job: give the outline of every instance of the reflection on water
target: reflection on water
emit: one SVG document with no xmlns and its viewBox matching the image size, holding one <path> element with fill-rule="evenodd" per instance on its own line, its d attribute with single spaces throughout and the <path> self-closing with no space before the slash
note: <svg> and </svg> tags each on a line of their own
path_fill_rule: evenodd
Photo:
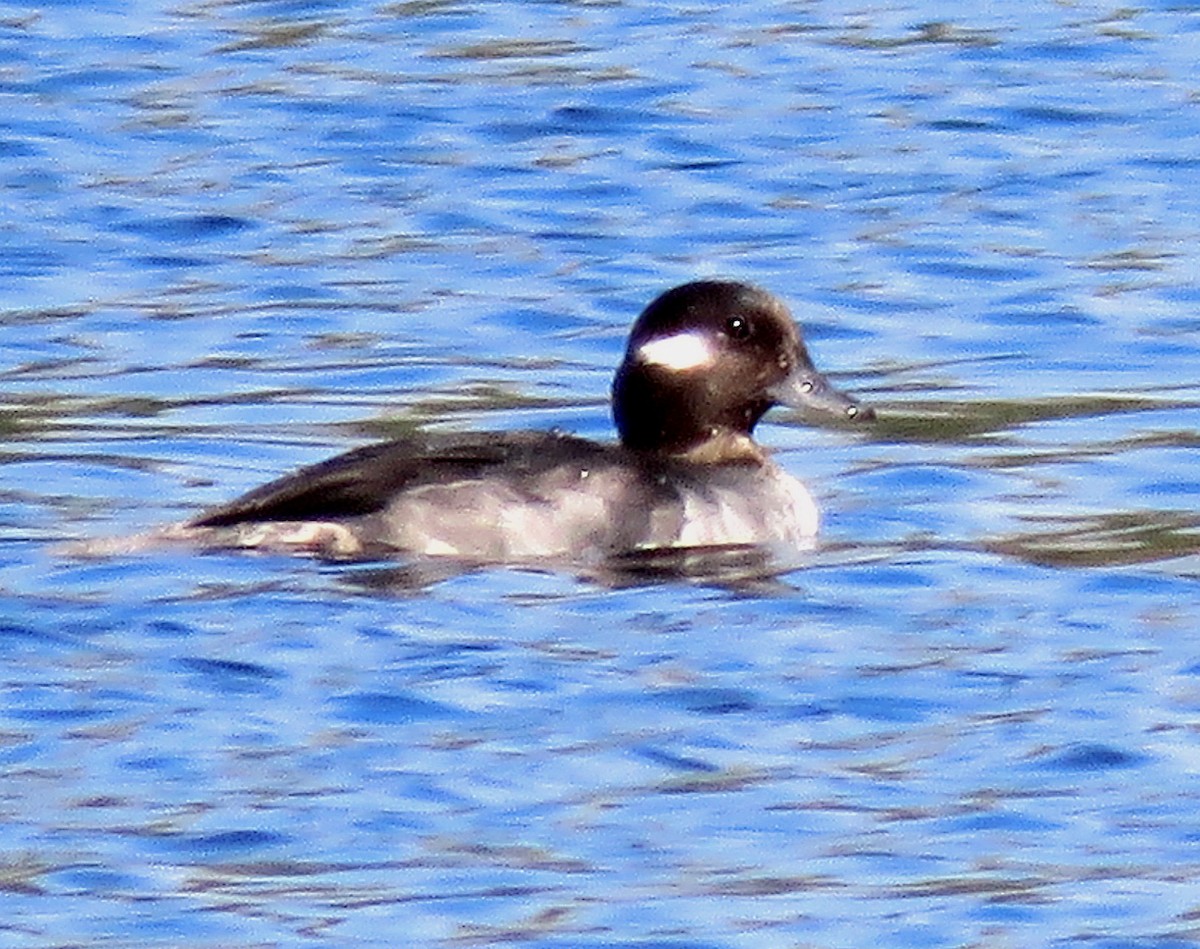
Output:
<svg viewBox="0 0 1200 949">
<path fill-rule="evenodd" d="M 986 400 L 978 399 L 953 401 L 909 400 L 880 410 L 876 432 L 881 438 L 928 443 L 968 444 L 982 436 L 988 440 L 1020 444 L 1012 435 L 1014 429 L 1036 422 L 1059 419 L 1082 419 L 1126 413 L 1200 407 L 1193 404 L 1132 396 L 1094 394 L 1075 396 L 1045 397 L 1023 400 Z M 980 463 L 1001 465 L 1005 460 L 990 457 Z M 1030 455 L 1021 456 L 1027 463 L 1036 460 Z M 1063 453 L 1072 454 L 1068 447 Z M 1087 449 L 1077 448 L 1083 454 Z"/>
<path fill-rule="evenodd" d="M 513 4 L 404 2 L 332 8 L 274 3 L 94 8 L 66 3 L 0 16 L 0 179 L 7 210 L 0 232 L 0 759 L 5 767 L 0 828 L 0 938 L 15 945 L 397 945 L 665 946 L 906 945 L 1178 946 L 1194 937 L 1197 683 L 1198 197 L 1195 4 L 944 6 Z M 174 549 L 85 561 L 58 555 L 62 541 L 133 533 L 183 518 L 306 462 L 411 428 L 558 428 L 609 439 L 608 389 L 630 320 L 663 287 L 710 274 L 761 282 L 791 302 L 819 364 L 879 409 L 873 428 L 807 427 L 779 412 L 762 436 L 823 501 L 826 542 L 798 568 L 767 579 L 747 551 L 722 551 L 685 584 L 675 563 L 637 562 L 616 579 L 538 570 L 447 570 L 425 563 L 343 564 Z"/>
<path fill-rule="evenodd" d="M 1043 525 L 1044 531 L 1019 534 L 993 541 L 986 546 L 997 552 L 1047 566 L 1113 566 L 1144 563 L 1189 556 L 1200 552 L 1200 515 L 1166 511 L 1131 511 L 1087 516 L 1050 518 Z"/>
</svg>

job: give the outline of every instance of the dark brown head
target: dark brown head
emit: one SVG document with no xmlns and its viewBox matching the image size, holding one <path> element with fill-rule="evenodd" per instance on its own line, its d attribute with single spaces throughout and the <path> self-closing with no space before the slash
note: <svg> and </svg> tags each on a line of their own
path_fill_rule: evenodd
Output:
<svg viewBox="0 0 1200 949">
<path fill-rule="evenodd" d="M 707 443 L 740 439 L 747 442 L 757 422 L 768 409 L 778 404 L 837 413 L 857 420 L 872 417 L 871 412 L 833 388 L 813 366 L 796 324 L 782 301 L 765 291 L 739 282 L 701 281 L 681 285 L 658 296 L 633 324 L 625 357 L 613 384 L 613 415 L 623 444 L 633 450 L 679 454 L 698 451 Z"/>
</svg>

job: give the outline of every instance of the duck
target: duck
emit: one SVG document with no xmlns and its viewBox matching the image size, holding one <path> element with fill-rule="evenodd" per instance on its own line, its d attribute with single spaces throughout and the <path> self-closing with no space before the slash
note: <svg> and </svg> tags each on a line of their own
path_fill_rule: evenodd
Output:
<svg viewBox="0 0 1200 949">
<path fill-rule="evenodd" d="M 208 546 L 309 552 L 326 558 L 448 557 L 467 564 L 491 564 L 565 561 L 588 565 L 644 552 L 750 547 L 780 551 L 810 549 L 821 525 L 818 506 L 805 485 L 778 465 L 752 435 L 762 416 L 775 405 L 818 412 L 860 424 L 874 418 L 874 411 L 834 387 L 814 366 L 795 320 L 782 300 L 764 289 L 735 280 L 697 280 L 663 291 L 636 317 L 610 392 L 618 442 L 600 443 L 557 430 L 492 433 L 423 433 L 358 448 L 291 473 L 194 517 L 175 532 Z"/>
</svg>

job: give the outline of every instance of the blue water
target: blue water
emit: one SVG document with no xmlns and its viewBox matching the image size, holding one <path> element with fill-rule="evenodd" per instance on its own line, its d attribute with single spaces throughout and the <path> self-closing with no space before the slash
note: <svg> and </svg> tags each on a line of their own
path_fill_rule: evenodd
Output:
<svg viewBox="0 0 1200 949">
<path fill-rule="evenodd" d="M 1120 8 L 1096 4 L 680 4 L 427 2 L 83 5 L 0 5 L 0 945 L 672 947 L 1178 947 L 1195 944 L 1200 909 L 1200 382 L 1200 4 L 1171 0 Z M 556 427 L 609 438 L 606 392 L 630 320 L 661 289 L 716 274 L 759 282 L 786 298 L 804 323 L 816 361 L 880 411 L 870 432 L 804 428 L 784 412 L 760 430 L 783 464 L 814 486 L 827 518 L 823 549 L 777 582 L 730 586 L 678 581 L 612 586 L 561 573 L 502 569 L 441 576 L 276 557 L 163 551 L 88 561 L 64 555 L 62 542 L 131 533 L 181 518 L 299 465 L 414 425 L 456 429 Z"/>
</svg>

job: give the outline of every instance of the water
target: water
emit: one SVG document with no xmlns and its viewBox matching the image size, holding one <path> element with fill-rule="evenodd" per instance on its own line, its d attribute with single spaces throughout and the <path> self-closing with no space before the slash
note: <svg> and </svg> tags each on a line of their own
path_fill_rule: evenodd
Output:
<svg viewBox="0 0 1200 949">
<path fill-rule="evenodd" d="M 1200 509 L 1195 468 L 1200 437 L 1200 85 L 1195 77 L 1200 5 L 1169 0 L 1121 9 L 1098 4 L 946 5 L 505 3 L 76 5 L 0 6 L 0 433 L 0 761 L 0 944 L 8 946 L 517 945 L 534 947 L 985 946 L 1173 947 L 1194 944 L 1200 915 Z M 61 542 L 131 532 L 180 518 L 299 465 L 415 424 L 464 429 L 557 427 L 608 438 L 607 388 L 629 321 L 669 284 L 716 274 L 757 281 L 786 297 L 804 322 L 817 363 L 880 410 L 871 432 L 803 428 L 783 413 L 761 429 L 783 464 L 813 485 L 826 514 L 825 544 L 805 568 L 747 589 L 675 581 L 613 587 L 558 573 L 494 569 L 407 586 L 386 570 L 273 557 L 165 552 L 87 562 L 62 556 Z"/>
</svg>

